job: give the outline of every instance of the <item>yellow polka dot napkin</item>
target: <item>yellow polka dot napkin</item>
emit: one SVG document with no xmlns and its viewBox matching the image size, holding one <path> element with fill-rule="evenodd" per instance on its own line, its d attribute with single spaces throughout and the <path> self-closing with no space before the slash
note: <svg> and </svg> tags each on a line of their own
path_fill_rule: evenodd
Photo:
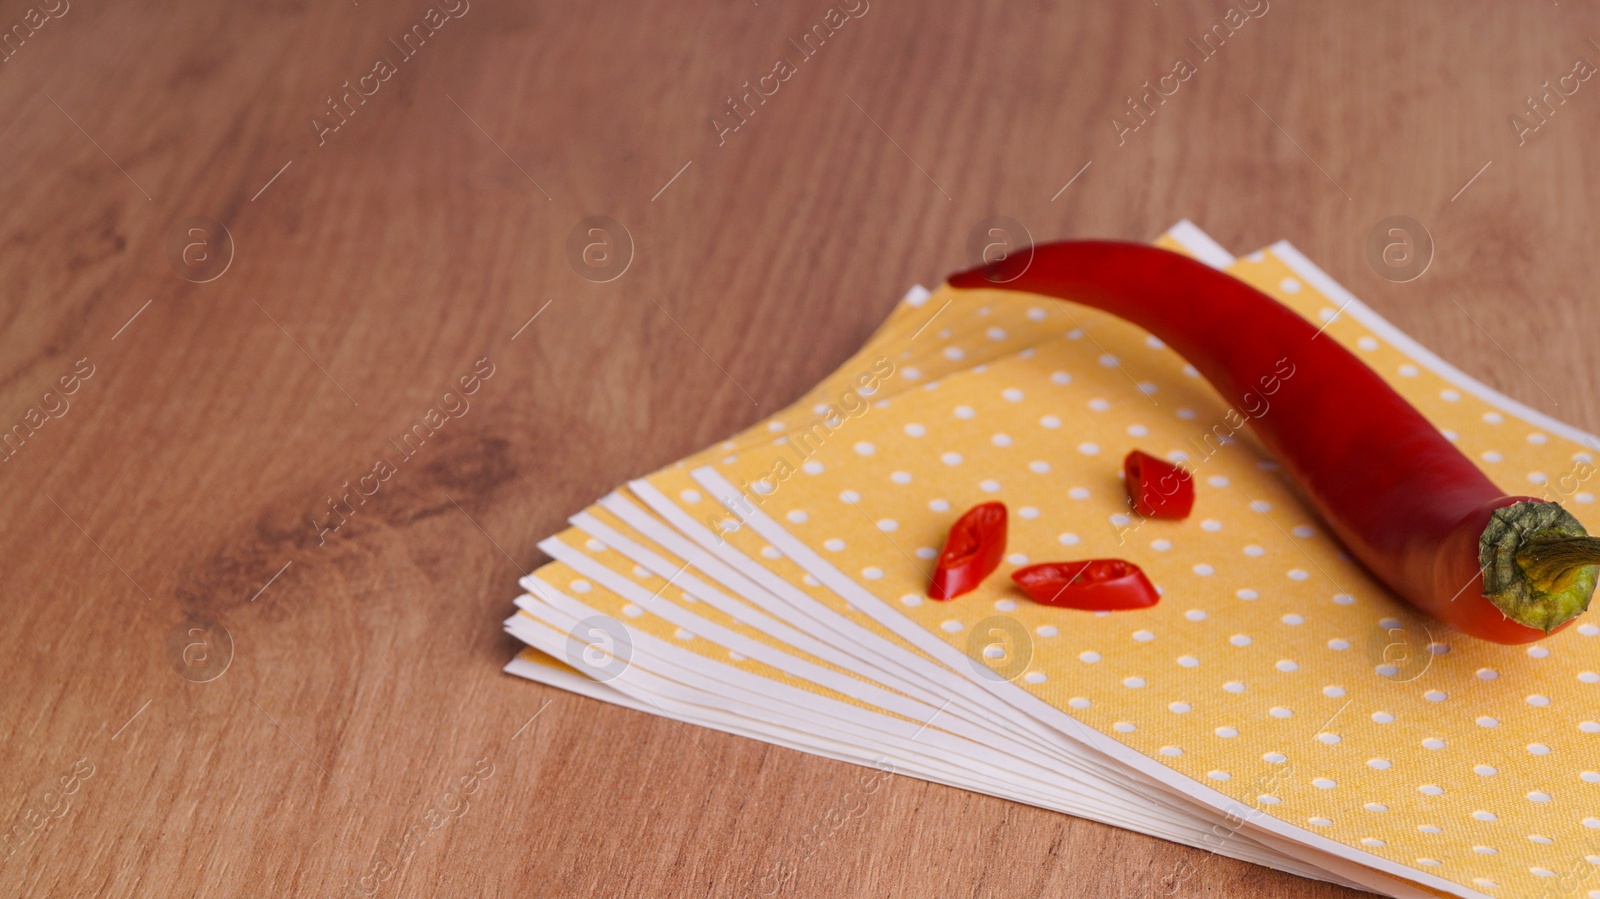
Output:
<svg viewBox="0 0 1600 899">
<path fill-rule="evenodd" d="M 1344 553 L 1248 434 L 1227 431 L 1228 407 L 1178 356 L 1137 328 L 1100 313 L 1038 297 L 943 290 L 909 295 L 863 351 L 791 408 L 722 444 L 619 491 L 543 546 L 558 560 L 535 573 L 508 629 L 574 668 L 524 653 L 512 670 L 549 681 L 599 673 L 597 694 L 665 703 L 654 710 L 865 764 L 886 753 L 916 775 L 1070 811 L 1305 874 L 1398 895 L 1600 895 L 1600 629 L 1588 621 L 1531 647 L 1497 647 L 1448 630 L 1394 599 Z M 1546 494 L 1593 527 L 1592 438 L 1510 401 L 1456 371 L 1372 313 L 1292 248 L 1283 244 L 1234 262 L 1229 270 L 1321 324 L 1395 385 L 1509 493 Z M 1154 609 L 1101 615 L 1037 606 L 1010 585 L 1009 571 L 1031 562 L 1117 556 L 1140 564 L 1163 593 Z M 924 599 L 929 570 L 948 526 L 966 507 L 1001 500 L 1011 513 L 1007 563 L 977 591 L 947 604 Z M 1133 447 L 1185 463 L 1196 475 L 1195 513 L 1180 523 L 1130 516 L 1119 476 L 1121 457 Z M 1166 241 L 1202 256 L 1220 249 L 1176 230 Z"/>
</svg>

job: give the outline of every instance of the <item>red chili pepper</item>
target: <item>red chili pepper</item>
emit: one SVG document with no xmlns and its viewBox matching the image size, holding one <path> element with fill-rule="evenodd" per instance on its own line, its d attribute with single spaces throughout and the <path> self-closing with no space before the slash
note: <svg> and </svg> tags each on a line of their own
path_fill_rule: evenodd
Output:
<svg viewBox="0 0 1600 899">
<path fill-rule="evenodd" d="M 1151 607 L 1159 601 L 1159 595 L 1142 570 L 1135 564 L 1119 559 L 1095 559 L 1083 561 L 1041 563 L 1025 567 L 1012 573 L 1012 578 L 1029 597 L 1042 605 L 1096 611 L 1128 610 Z"/>
<path fill-rule="evenodd" d="M 1184 519 L 1190 514 L 1194 500 L 1194 486 L 1190 473 L 1181 467 L 1134 449 L 1124 459 L 1125 485 L 1135 512 L 1146 518 Z"/>
<path fill-rule="evenodd" d="M 1595 586 L 1600 544 L 1560 505 L 1525 496 L 1508 496 L 1376 373 L 1333 339 L 1320 339 L 1318 326 L 1246 284 L 1180 254 L 1141 245 L 1086 240 L 1042 245 L 990 266 L 954 275 L 953 287 L 1011 289 L 1071 300 L 1118 315 L 1153 333 L 1192 363 L 1229 402 L 1249 410 L 1253 429 L 1352 553 L 1397 594 L 1440 620 L 1478 637 L 1506 644 L 1537 641 L 1586 610 Z"/>
<path fill-rule="evenodd" d="M 950 600 L 973 590 L 999 566 L 1004 554 L 1007 535 L 1007 509 L 1002 502 L 988 502 L 976 506 L 966 512 L 952 525 L 932 577 L 928 595 L 934 600 Z"/>
</svg>

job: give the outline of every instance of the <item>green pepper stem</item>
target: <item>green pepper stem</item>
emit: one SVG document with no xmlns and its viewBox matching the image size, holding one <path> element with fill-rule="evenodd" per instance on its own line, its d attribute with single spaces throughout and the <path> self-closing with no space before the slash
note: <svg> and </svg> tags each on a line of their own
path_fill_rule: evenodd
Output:
<svg viewBox="0 0 1600 899">
<path fill-rule="evenodd" d="M 1514 622 L 1549 633 L 1588 609 L 1600 574 L 1600 539 L 1590 536 L 1579 521 L 1555 503 L 1526 499 L 1495 509 L 1479 537 L 1479 562 L 1483 575 L 1483 595 Z"/>
<path fill-rule="evenodd" d="M 1583 567 L 1600 565 L 1600 538 L 1589 536 L 1552 535 L 1530 538 L 1515 553 L 1516 562 L 1535 587 L 1544 592 L 1553 593 L 1569 587 Z"/>
</svg>

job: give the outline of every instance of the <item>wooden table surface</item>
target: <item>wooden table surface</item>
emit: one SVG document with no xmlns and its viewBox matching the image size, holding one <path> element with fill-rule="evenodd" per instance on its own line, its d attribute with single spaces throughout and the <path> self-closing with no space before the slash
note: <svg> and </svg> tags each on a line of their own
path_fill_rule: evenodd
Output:
<svg viewBox="0 0 1600 899">
<path fill-rule="evenodd" d="M 1600 86 L 1567 74 L 1600 57 L 1600 11 L 1574 3 L 1244 3 L 958 4 L 687 3 L 329 2 L 320 4 L 0 0 L 0 427 L 4 430 L 0 566 L 0 894 L 142 896 L 414 895 L 741 896 L 776 866 L 793 866 L 792 896 L 1331 897 L 1357 894 L 1058 814 L 895 776 L 825 841 L 806 836 L 858 777 L 856 768 L 582 699 L 501 673 L 517 646 L 499 627 L 540 539 L 613 485 L 685 455 L 783 406 L 848 356 L 907 288 L 968 264 L 972 229 L 1003 214 L 1041 240 L 1075 235 L 1147 239 L 1187 216 L 1238 253 L 1287 237 L 1385 315 L 1476 378 L 1590 431 L 1599 429 L 1591 294 Z M 1367 250 L 1375 225 L 1405 215 L 1432 235 L 1432 263 L 1417 280 Z M 363 480 L 414 424 L 432 416 L 438 431 L 381 481 Z M 348 483 L 380 486 L 339 528 L 328 501 Z M 491 372 L 464 407 L 443 408 L 445 392 L 475 370 Z M 747 82 L 765 94 L 741 118 L 727 108 Z M 1239 28 L 1202 54 L 1197 38 L 1230 19 Z M 834 34 L 804 56 L 798 38 L 832 21 Z M 1525 104 L 1554 88 L 1542 123 Z M 1151 84 L 1148 115 L 1127 109 Z"/>
</svg>

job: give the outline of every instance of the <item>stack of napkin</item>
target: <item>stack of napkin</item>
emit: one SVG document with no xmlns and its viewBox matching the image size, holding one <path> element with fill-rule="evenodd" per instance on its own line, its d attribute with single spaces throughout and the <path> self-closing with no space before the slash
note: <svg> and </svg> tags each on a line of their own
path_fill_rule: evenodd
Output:
<svg viewBox="0 0 1600 899">
<path fill-rule="evenodd" d="M 1394 896 L 1600 896 L 1600 628 L 1586 621 L 1529 647 L 1494 646 L 1446 629 L 1394 597 L 1349 557 L 1216 392 L 1160 340 L 1110 315 L 1045 297 L 943 288 L 911 290 L 866 346 L 794 405 L 718 445 L 616 489 L 539 546 L 554 560 L 526 577 L 506 630 L 528 644 L 508 672 L 630 708 L 845 761 L 1050 808 L 1302 875 Z M 1507 491 L 1558 500 L 1594 531 L 1593 437 L 1514 402 L 1456 370 L 1374 313 L 1286 242 L 1236 259 L 1186 221 L 1156 241 L 1247 281 L 1311 320 L 1377 370 Z M 1018 591 L 1008 573 L 1029 563 L 1111 557 L 1138 563 L 1163 594 L 1154 608 L 1099 614 L 1038 605 Z M 1011 513 L 1006 562 L 976 591 L 946 603 L 926 598 L 930 572 L 949 526 L 968 507 L 1001 500 Z M 1194 473 L 1195 511 L 1184 521 L 1145 520 L 1130 513 L 1120 462 L 1134 448 L 1181 463 Z"/>
</svg>

